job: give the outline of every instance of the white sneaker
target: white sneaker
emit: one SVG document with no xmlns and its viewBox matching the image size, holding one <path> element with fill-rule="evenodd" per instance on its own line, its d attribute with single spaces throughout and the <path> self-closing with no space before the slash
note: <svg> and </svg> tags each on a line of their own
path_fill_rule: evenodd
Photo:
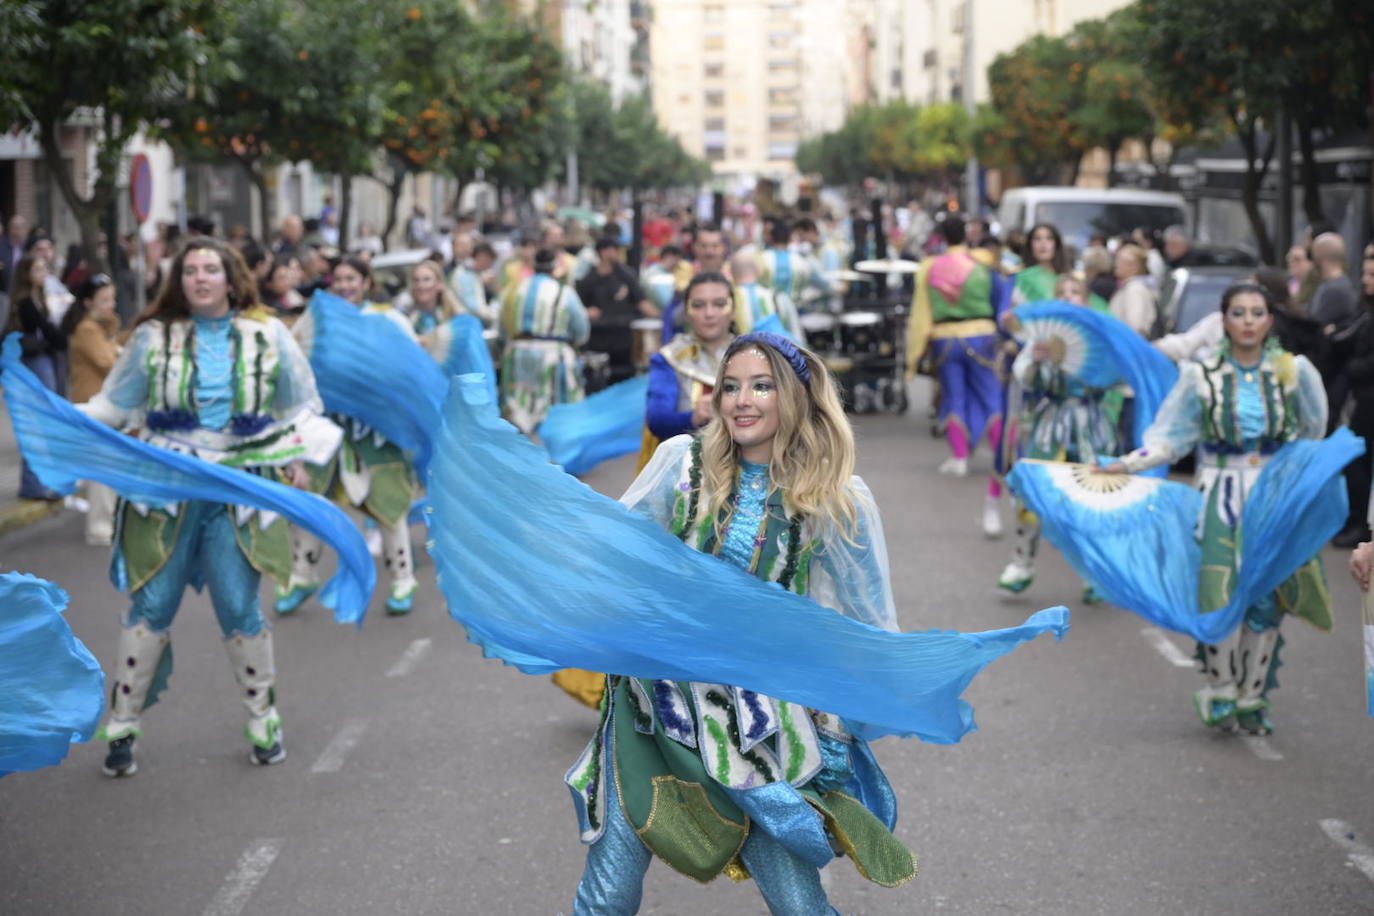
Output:
<svg viewBox="0 0 1374 916">
<path fill-rule="evenodd" d="M 956 477 L 966 477 L 968 472 L 968 462 L 966 458 L 960 458 L 952 456 L 944 461 L 938 468 L 939 473 Z"/>
<path fill-rule="evenodd" d="M 985 499 L 982 516 L 982 528 L 986 536 L 990 539 L 996 539 L 1001 537 L 1003 533 L 1003 525 L 1000 510 L 1000 502 L 998 498 L 988 495 Z"/>
<path fill-rule="evenodd" d="M 998 587 L 1013 593 L 1019 593 L 1027 589 L 1034 579 L 1034 572 L 1033 568 L 1013 560 L 1005 568 L 999 577 Z"/>
</svg>

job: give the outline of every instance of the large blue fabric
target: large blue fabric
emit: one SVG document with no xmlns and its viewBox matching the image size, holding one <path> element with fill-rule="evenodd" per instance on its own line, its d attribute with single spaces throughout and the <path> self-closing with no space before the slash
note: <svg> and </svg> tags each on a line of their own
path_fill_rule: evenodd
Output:
<svg viewBox="0 0 1374 916">
<path fill-rule="evenodd" d="M 485 338 L 483 325 L 479 319 L 469 314 L 459 314 L 448 321 L 451 334 L 449 351 L 438 360 L 446 377 L 463 374 L 480 373 L 487 377 L 493 399 L 497 398 L 496 374 L 489 347 Z M 440 402 L 447 390 L 446 386 L 440 394 Z"/>
<path fill-rule="evenodd" d="M 4 690 L 0 707 L 0 777 L 12 772 L 34 770 L 60 763 L 66 757 L 71 743 L 90 741 L 98 723 L 104 702 L 104 677 L 97 660 L 72 631 L 62 614 L 68 603 L 68 595 L 53 583 L 23 573 L 0 574 L 0 690 Z"/>
<path fill-rule="evenodd" d="M 383 314 L 365 314 L 347 300 L 321 290 L 316 292 L 309 303 L 315 330 L 309 360 L 326 409 L 361 421 L 415 456 L 416 468 L 422 477 L 430 459 L 433 433 L 438 429 L 440 412 L 448 383 L 446 371 L 413 339 Z M 455 354 L 465 352 L 464 348 L 454 347 Z"/>
<path fill-rule="evenodd" d="M 642 441 L 649 376 L 644 375 L 621 381 L 580 401 L 553 405 L 537 431 L 552 460 L 570 474 L 581 475 L 607 460 L 639 451 Z"/>
<path fill-rule="evenodd" d="M 979 670 L 1025 641 L 1048 631 L 1060 635 L 1068 628 L 1068 612 L 1061 607 L 1038 612 L 1021 626 L 973 634 L 945 631 L 894 633 L 855 621 L 686 546 L 662 529 L 550 465 L 545 454 L 499 417 L 482 378 L 459 377 L 450 392 L 430 480 L 432 552 L 451 614 L 485 652 L 534 675 L 571 667 L 645 677 L 731 684 L 847 717 L 867 739 L 894 733 L 950 744 L 975 727 L 972 707 L 959 696 Z"/>
<path fill-rule="evenodd" d="M 1015 493 L 1041 520 L 1045 534 L 1081 576 L 1095 583 L 1107 600 L 1160 626 L 1212 645 L 1224 639 L 1240 625 L 1247 608 L 1271 593 L 1309 559 L 1343 526 L 1349 509 L 1341 469 L 1364 451 L 1360 440 L 1343 427 L 1326 440 L 1299 440 L 1285 445 L 1264 468 L 1246 500 L 1241 517 L 1243 556 L 1229 604 L 1206 614 L 1197 612 L 1202 550 L 1192 534 L 1202 507 L 1202 495 L 1190 485 L 1139 476 L 1093 474 L 1089 466 L 1027 460 L 1019 462 L 1008 479 Z"/>
<path fill-rule="evenodd" d="M 1178 379 L 1178 370 L 1174 363 L 1123 322 L 1111 315 L 1071 303 L 1052 300 L 1020 306 L 1014 313 L 1028 335 L 1038 339 L 1048 334 L 1075 336 L 1074 344 L 1086 351 L 1083 366 L 1074 374 L 1078 381 L 1092 388 L 1106 388 L 1122 382 L 1130 386 L 1135 395 L 1134 440 L 1131 447 L 1138 447 L 1165 398 Z M 1162 466 L 1144 473 L 1156 477 L 1165 477 L 1168 469 Z"/>
<path fill-rule="evenodd" d="M 130 500 L 157 504 L 196 500 L 248 506 L 276 513 L 318 536 L 339 554 L 338 571 L 321 592 L 321 600 L 333 609 L 338 622 L 361 624 L 375 583 L 376 571 L 363 538 L 346 514 L 323 498 L 248 473 L 150 445 L 98 423 L 49 390 L 19 361 L 19 336 L 13 333 L 4 343 L 0 366 L 3 370 L 4 394 L 24 457 L 46 486 L 63 493 L 74 492 L 81 478 L 106 484 Z"/>
</svg>

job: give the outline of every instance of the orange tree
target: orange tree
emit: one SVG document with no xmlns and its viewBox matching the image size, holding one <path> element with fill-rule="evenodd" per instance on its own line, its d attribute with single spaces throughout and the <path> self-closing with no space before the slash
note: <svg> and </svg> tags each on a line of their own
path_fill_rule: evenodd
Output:
<svg viewBox="0 0 1374 916">
<path fill-rule="evenodd" d="M 1011 51 L 997 56 L 987 70 L 992 107 L 977 114 L 973 127 L 975 148 L 990 166 L 1019 168 L 1029 184 L 1043 184 L 1056 180 L 1065 165 L 1071 166 L 1074 178 L 1088 143 L 1076 128 L 1073 119 L 1081 105 L 1088 69 L 1067 39 L 1042 35 L 1033 37 Z"/>
<path fill-rule="evenodd" d="M 227 39 L 222 5 L 209 0 L 167 0 L 151 6 L 135 0 L 103 0 L 99 3 L 75 4 L 52 0 L 8 0 L 0 5 L 0 28 L 4 52 L 0 56 L 0 125 L 31 128 L 37 136 L 45 166 L 79 224 L 85 255 L 96 270 L 106 270 L 109 264 L 100 244 L 101 225 L 112 209 L 124 148 L 142 126 L 185 98 L 190 86 L 216 57 L 216 49 Z M 63 151 L 61 130 L 70 122 L 81 117 L 96 127 L 94 175 L 88 187 L 77 183 Z"/>
</svg>

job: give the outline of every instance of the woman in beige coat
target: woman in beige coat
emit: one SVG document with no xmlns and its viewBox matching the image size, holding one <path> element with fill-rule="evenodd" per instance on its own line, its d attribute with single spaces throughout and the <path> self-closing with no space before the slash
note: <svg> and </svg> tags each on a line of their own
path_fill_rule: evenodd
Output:
<svg viewBox="0 0 1374 916">
<path fill-rule="evenodd" d="M 71 401 L 83 404 L 99 392 L 120 351 L 118 340 L 120 324 L 116 309 L 115 286 L 107 274 L 96 274 L 85 281 L 79 289 L 76 300 L 63 317 L 62 329 L 68 334 L 70 370 L 69 391 Z M 106 485 L 88 481 L 87 496 L 90 505 L 86 520 L 86 542 L 94 546 L 110 546 L 113 534 L 113 514 L 116 502 L 116 493 Z"/>
</svg>

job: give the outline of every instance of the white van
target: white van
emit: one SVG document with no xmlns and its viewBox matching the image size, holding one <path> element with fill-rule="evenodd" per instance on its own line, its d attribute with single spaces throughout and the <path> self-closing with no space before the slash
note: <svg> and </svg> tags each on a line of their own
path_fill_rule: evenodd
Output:
<svg viewBox="0 0 1374 916">
<path fill-rule="evenodd" d="M 1174 224 L 1187 224 L 1184 198 L 1179 193 L 1126 189 L 1100 189 L 1048 186 L 1012 188 L 1004 192 L 1001 199 L 998 216 L 1003 237 L 1015 229 L 1028 236 L 1032 227 L 1040 223 L 1049 223 L 1059 230 L 1066 243 L 1080 251 L 1095 233 L 1110 238 L 1128 234 L 1140 226 L 1162 230 Z"/>
</svg>

